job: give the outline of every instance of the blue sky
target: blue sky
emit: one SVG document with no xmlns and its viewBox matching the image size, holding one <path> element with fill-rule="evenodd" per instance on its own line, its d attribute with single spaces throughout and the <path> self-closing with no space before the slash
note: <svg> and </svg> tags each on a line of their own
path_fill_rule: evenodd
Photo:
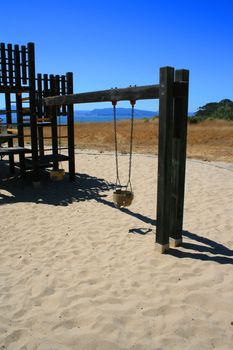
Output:
<svg viewBox="0 0 233 350">
<path fill-rule="evenodd" d="M 74 71 L 75 92 L 91 91 L 133 85 L 157 84 L 159 80 L 159 67 L 168 66 L 190 69 L 190 82 L 189 111 L 194 111 L 200 106 L 211 101 L 216 101 L 226 98 L 233 99 L 233 0 L 208 0 L 172 1 L 140 0 L 128 1 L 119 0 L 113 1 L 109 0 L 43 1 L 1 1 L 1 29 L 0 41 L 15 44 L 24 44 L 32 40 L 36 45 L 36 72 L 61 74 L 68 71 Z M 157 110 L 157 102 L 151 101 L 138 101 L 137 108 L 152 110 Z M 79 105 L 78 109 L 87 109 L 109 107 L 109 103 Z M 119 106 L 128 107 L 128 102 L 122 102 Z"/>
</svg>

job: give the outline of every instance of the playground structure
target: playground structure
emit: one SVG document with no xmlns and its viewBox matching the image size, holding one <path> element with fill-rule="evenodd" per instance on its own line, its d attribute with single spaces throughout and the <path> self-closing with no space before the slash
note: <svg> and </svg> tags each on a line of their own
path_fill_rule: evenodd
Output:
<svg viewBox="0 0 233 350">
<path fill-rule="evenodd" d="M 5 133 L 1 131 L 0 138 L 0 156 L 7 156 L 9 160 L 9 167 L 10 173 L 14 173 L 15 167 L 19 167 L 22 177 L 28 171 L 32 171 L 34 183 L 40 182 L 40 169 L 59 172 L 59 161 L 69 161 L 69 180 L 75 180 L 74 137 L 74 117 L 73 104 L 78 103 L 103 102 L 110 101 L 113 105 L 122 100 L 135 101 L 145 99 L 159 99 L 159 134 L 158 157 L 157 208 L 156 241 L 156 248 L 163 253 L 169 249 L 169 242 L 174 246 L 181 245 L 182 239 L 185 175 L 187 128 L 189 71 L 185 70 L 176 70 L 171 67 L 164 67 L 160 69 L 160 81 L 158 85 L 154 85 L 105 90 L 101 91 L 73 94 L 73 74 L 60 75 L 35 74 L 35 62 L 34 43 L 29 43 L 25 46 L 14 45 L 1 43 L 0 48 L 0 96 L 4 94 L 5 109 L 0 111 L 0 115 L 6 115 L 5 129 Z M 62 154 L 63 147 L 60 142 L 61 137 L 67 139 L 67 148 L 68 154 Z M 62 137 L 59 131 L 62 125 L 66 127 L 67 135 Z M 66 116 L 67 124 L 61 124 L 60 120 L 61 116 Z M 45 136 L 44 127 L 50 128 L 50 136 Z M 46 139 L 51 139 L 51 148 L 46 147 Z M 19 162 L 15 162 L 15 155 L 19 155 Z M 27 137 L 30 137 L 30 144 L 26 146 Z M 11 107 L 15 103 L 15 110 Z M 14 113 L 17 119 L 12 118 Z"/>
<path fill-rule="evenodd" d="M 187 132 L 188 98 L 189 71 L 184 69 L 176 70 L 171 67 L 164 67 L 160 69 L 160 81 L 158 85 L 154 85 L 105 90 L 99 91 L 58 96 L 52 96 L 43 98 L 43 105 L 49 107 L 54 107 L 66 104 L 70 105 L 78 103 L 105 102 L 112 102 L 113 106 L 116 102 L 124 100 L 133 101 L 144 99 L 159 99 L 159 134 L 158 157 L 157 209 L 156 238 L 156 248 L 162 253 L 169 249 L 169 243 L 173 246 L 179 246 L 182 241 L 185 177 Z"/>
<path fill-rule="evenodd" d="M 0 101 L 2 105 L 2 97 L 5 105 L 4 109 L 0 110 L 0 117 L 5 116 L 5 122 L 1 123 L 0 144 L 0 157 L 7 156 L 9 161 L 9 172 L 14 175 L 15 168 L 19 168 L 22 176 L 28 171 L 32 171 L 33 182 L 38 183 L 40 180 L 41 169 L 52 172 L 59 172 L 59 162 L 68 161 L 69 177 L 71 181 L 75 179 L 74 146 L 74 113 L 72 104 L 64 104 L 60 106 L 52 107 L 46 107 L 41 104 L 41 99 L 49 96 L 73 94 L 73 74 L 60 75 L 36 74 L 35 63 L 35 51 L 33 43 L 29 43 L 25 46 L 0 43 Z M 66 129 L 66 135 L 61 136 L 60 130 L 62 127 Z M 17 154 L 19 161 L 14 160 Z M 45 133 L 44 128 L 50 129 Z M 47 146 L 50 139 L 51 145 Z M 64 145 L 65 138 L 67 145 Z M 66 149 L 68 152 L 61 152 Z M 65 119 L 65 123 L 60 122 Z M 26 142 L 29 138 L 30 142 Z"/>
</svg>

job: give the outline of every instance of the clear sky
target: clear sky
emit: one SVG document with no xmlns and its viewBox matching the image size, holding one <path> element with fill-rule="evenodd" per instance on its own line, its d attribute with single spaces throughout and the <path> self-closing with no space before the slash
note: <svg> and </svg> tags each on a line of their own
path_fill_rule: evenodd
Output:
<svg viewBox="0 0 233 350">
<path fill-rule="evenodd" d="M 194 111 L 200 106 L 211 101 L 216 101 L 226 98 L 233 99 L 233 0 L 178 0 L 174 1 L 138 0 L 131 1 L 115 0 L 72 0 L 62 1 L 58 0 L 22 1 L 1 0 L 0 42 L 22 44 L 32 41 L 36 43 L 36 72 L 55 74 L 60 74 L 70 71 L 74 71 L 75 92 L 91 91 L 133 85 L 157 84 L 159 80 L 159 67 L 171 65 L 176 68 L 185 68 L 190 70 L 190 88 L 189 111 Z M 138 102 L 137 108 L 152 110 L 157 110 L 157 104 L 152 100 Z M 110 104 L 87 104 L 78 106 L 79 110 L 106 107 Z M 129 105 L 124 102 L 120 105 L 125 107 Z"/>
</svg>

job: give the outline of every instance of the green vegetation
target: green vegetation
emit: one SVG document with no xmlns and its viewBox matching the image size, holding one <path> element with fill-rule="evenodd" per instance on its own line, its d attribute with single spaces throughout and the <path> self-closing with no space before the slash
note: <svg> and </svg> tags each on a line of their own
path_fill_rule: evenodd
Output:
<svg viewBox="0 0 233 350">
<path fill-rule="evenodd" d="M 214 102 L 208 103 L 205 105 L 199 108 L 198 110 L 192 118 L 190 118 L 190 123 L 198 123 L 202 121 L 207 119 L 210 120 L 217 119 L 228 120 L 233 121 L 233 102 L 229 99 L 225 99 L 218 102 Z"/>
</svg>

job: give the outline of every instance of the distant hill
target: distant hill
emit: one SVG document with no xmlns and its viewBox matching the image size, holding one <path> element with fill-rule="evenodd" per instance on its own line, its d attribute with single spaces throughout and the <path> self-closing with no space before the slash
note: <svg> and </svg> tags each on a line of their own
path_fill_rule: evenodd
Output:
<svg viewBox="0 0 233 350">
<path fill-rule="evenodd" d="M 90 111 L 76 110 L 75 111 L 75 121 L 81 122 L 102 121 L 111 121 L 113 118 L 113 109 L 111 108 L 105 108 L 101 109 L 94 109 Z M 155 112 L 151 111 L 135 109 L 134 111 L 134 115 L 136 119 L 143 118 L 150 118 L 158 115 L 158 113 L 156 110 Z M 131 116 L 131 108 L 117 108 L 117 119 L 121 120 L 125 119 L 129 119 Z"/>
<path fill-rule="evenodd" d="M 90 111 L 76 110 L 75 113 L 78 117 L 78 115 L 82 116 L 94 116 L 113 115 L 113 109 L 111 108 L 105 108 L 101 109 L 94 109 Z M 146 117 L 150 117 L 154 116 L 158 114 L 158 112 L 145 110 L 134 109 L 134 115 L 137 116 Z M 131 108 L 117 108 L 117 115 L 122 116 L 131 116 Z"/>
<path fill-rule="evenodd" d="M 218 119 L 229 120 L 233 121 L 233 102 L 229 99 L 224 99 L 218 102 L 211 102 L 199 108 L 198 110 L 191 119 L 191 122 L 197 123 L 203 120 L 210 119 Z"/>
</svg>

